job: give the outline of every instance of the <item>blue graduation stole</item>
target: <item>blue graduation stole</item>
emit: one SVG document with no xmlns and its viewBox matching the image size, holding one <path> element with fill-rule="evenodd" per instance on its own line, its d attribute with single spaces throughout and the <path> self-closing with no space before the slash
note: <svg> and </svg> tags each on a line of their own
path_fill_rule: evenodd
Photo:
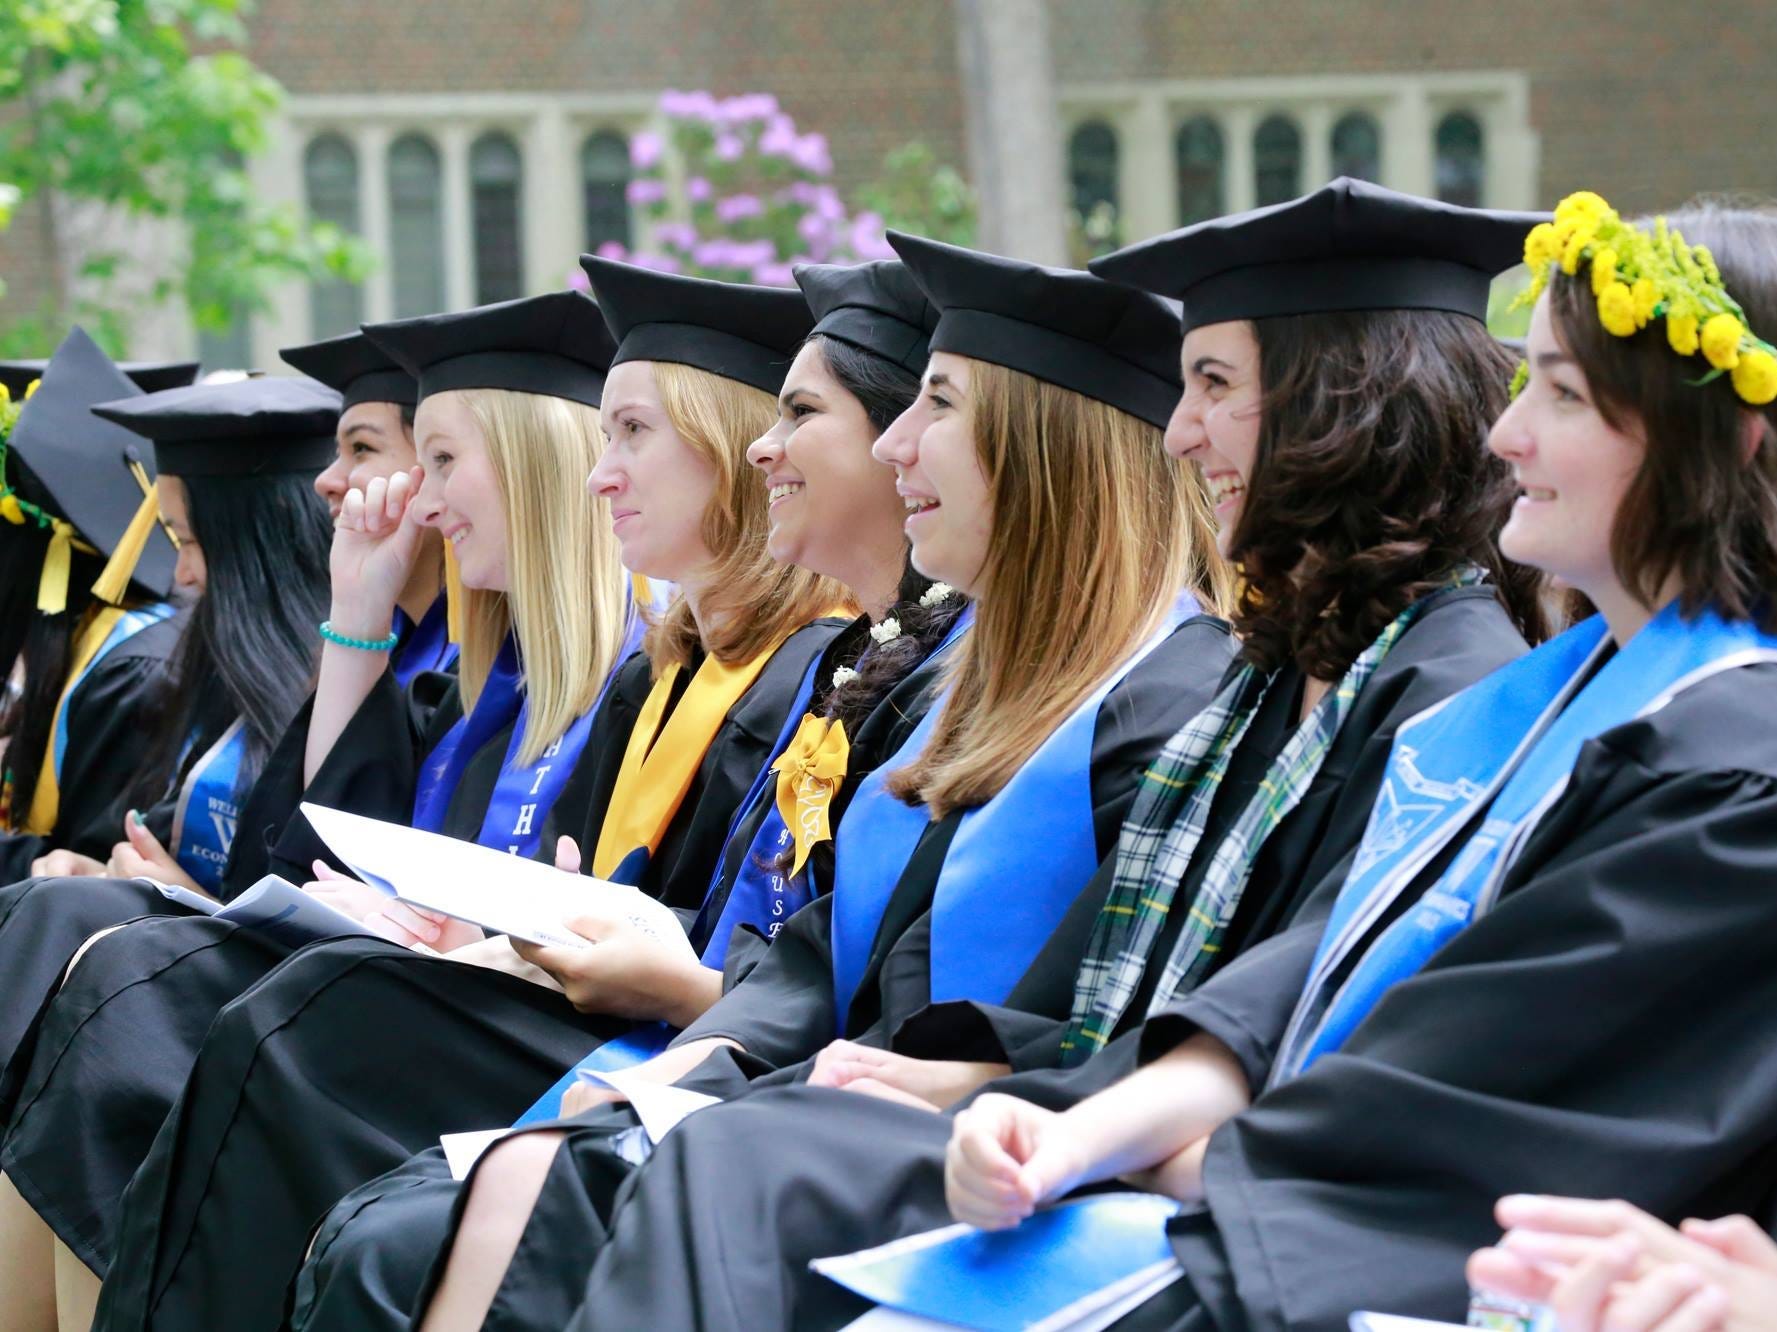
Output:
<svg viewBox="0 0 1777 1332">
<path fill-rule="evenodd" d="M 177 609 L 169 603 L 161 602 L 124 612 L 91 659 L 63 692 L 52 731 L 53 741 L 53 769 L 58 785 L 61 779 L 68 741 L 68 716 L 74 696 L 95 667 L 113 650 L 140 632 L 173 616 Z"/>
<path fill-rule="evenodd" d="M 391 658 L 391 668 L 398 684 L 405 688 L 417 674 L 428 671 L 447 671 L 458 657 L 458 646 L 449 641 L 447 597 L 441 592 L 416 625 L 398 606 L 394 614 L 394 631 L 400 640 Z"/>
<path fill-rule="evenodd" d="M 247 739 L 243 720 L 237 719 L 187 771 L 175 804 L 172 829 L 173 854 L 184 872 L 211 894 L 218 892 L 238 825 L 239 802 L 243 793 Z"/>
<path fill-rule="evenodd" d="M 1659 709 L 1684 690 L 1724 670 L 1777 658 L 1777 639 L 1745 621 L 1726 621 L 1710 609 L 1687 622 L 1674 601 L 1614 655 L 1601 617 L 1586 621 L 1400 728 L 1363 842 L 1334 908 L 1272 1073 L 1273 1086 L 1304 1072 L 1324 1055 L 1338 1050 L 1392 986 L 1416 974 L 1446 942 L 1491 908 L 1512 865 L 1542 818 L 1564 792 L 1574 763 L 1588 739 Z M 1439 880 L 1364 951 L 1336 991 L 1332 980 L 1395 900 L 1483 808 L 1487 815 Z"/>
<path fill-rule="evenodd" d="M 1201 612 L 1198 601 L 1187 592 L 1176 601 L 1160 630 L 1097 686 L 992 799 L 963 815 L 933 891 L 930 995 L 933 1003 L 961 999 L 999 1003 L 1029 966 L 1099 863 L 1091 791 L 1091 751 L 1099 708 L 1106 696 L 1186 619 Z M 942 704 L 935 704 L 900 750 L 859 786 L 835 836 L 835 873 L 832 938 L 837 1034 L 844 1035 L 850 1006 L 869 960 L 882 916 L 902 873 L 931 820 L 924 806 L 909 806 L 886 791 L 888 776 L 920 754 L 934 729 Z"/>
<path fill-rule="evenodd" d="M 590 735 L 594 719 L 623 662 L 638 648 L 644 629 L 640 617 L 631 612 L 625 641 L 591 706 L 530 765 L 518 764 L 528 718 L 528 700 L 524 699 L 516 642 L 511 636 L 503 644 L 473 709 L 451 727 L 422 765 L 416 790 L 412 827 L 441 832 L 451 799 L 470 760 L 493 736 L 510 724 L 514 730 L 475 842 L 531 859 L 539 849 L 544 821 L 572 773 Z"/>
</svg>

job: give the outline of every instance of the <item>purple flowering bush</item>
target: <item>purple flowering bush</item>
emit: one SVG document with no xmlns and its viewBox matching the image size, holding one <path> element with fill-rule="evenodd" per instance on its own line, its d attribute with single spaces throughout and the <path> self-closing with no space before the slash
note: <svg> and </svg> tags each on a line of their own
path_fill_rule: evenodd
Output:
<svg viewBox="0 0 1777 1332">
<path fill-rule="evenodd" d="M 769 285 L 792 284 L 791 264 L 806 262 L 853 262 L 892 256 L 881 217 L 873 212 L 850 213 L 831 182 L 833 164 L 825 135 L 801 132 L 769 93 L 718 98 L 709 93 L 668 91 L 659 98 L 657 123 L 631 136 L 632 175 L 627 198 L 643 223 L 642 238 L 633 253 L 614 243 L 602 247 L 601 254 L 673 272 Z"/>
</svg>

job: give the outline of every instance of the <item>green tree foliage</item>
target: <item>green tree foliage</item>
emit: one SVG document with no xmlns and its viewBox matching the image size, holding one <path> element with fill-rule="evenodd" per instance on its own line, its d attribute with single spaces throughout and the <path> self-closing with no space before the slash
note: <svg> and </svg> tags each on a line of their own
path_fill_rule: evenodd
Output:
<svg viewBox="0 0 1777 1332">
<path fill-rule="evenodd" d="M 976 204 L 971 188 L 955 168 L 942 162 L 932 147 L 916 139 L 887 153 L 877 178 L 859 192 L 862 205 L 879 215 L 887 227 L 963 246 L 975 244 Z"/>
<path fill-rule="evenodd" d="M 266 144 L 266 122 L 281 98 L 280 87 L 236 49 L 245 39 L 242 19 L 250 0 L 0 0 L 0 219 L 36 207 L 45 223 L 53 221 L 50 199 L 101 206 L 131 219 L 167 219 L 182 223 L 190 240 L 182 259 L 154 285 L 150 300 L 183 299 L 199 328 L 219 330 L 241 309 L 264 309 L 268 284 L 283 279 L 331 275 L 357 280 L 368 266 L 368 251 L 333 226 L 305 224 L 291 209 L 270 207 L 254 198 L 241 164 Z M 14 344 L 41 336 L 47 345 L 72 318 L 91 320 L 100 336 L 115 343 L 127 325 L 129 311 L 118 309 L 110 280 L 130 259 L 129 253 L 86 250 L 69 258 L 57 227 L 44 224 L 41 259 L 53 282 L 48 309 L 8 313 Z M 69 272 L 98 299 L 76 305 Z"/>
</svg>

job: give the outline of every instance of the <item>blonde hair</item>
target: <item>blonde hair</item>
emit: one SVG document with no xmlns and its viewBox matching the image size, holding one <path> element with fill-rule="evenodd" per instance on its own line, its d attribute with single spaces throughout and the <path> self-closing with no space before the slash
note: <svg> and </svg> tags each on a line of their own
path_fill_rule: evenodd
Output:
<svg viewBox="0 0 1777 1332">
<path fill-rule="evenodd" d="M 1231 597 L 1232 574 L 1215 550 L 1213 514 L 1196 467 L 1182 467 L 1163 452 L 1159 428 L 1097 400 L 1004 367 L 972 359 L 968 359 L 975 445 L 992 500 L 992 536 L 979 583 L 974 627 L 958 646 L 945 670 L 946 699 L 929 742 L 916 759 L 889 779 L 893 794 L 926 804 L 935 819 L 994 797 L 1102 680 L 1157 630 L 1181 589 L 1194 590 L 1208 611 L 1221 613 Z"/>
<path fill-rule="evenodd" d="M 615 665 L 625 637 L 628 579 L 603 501 L 589 500 L 584 493 L 585 479 L 604 451 L 597 409 L 559 397 L 499 389 L 459 389 L 461 401 L 479 425 L 501 490 L 507 531 L 507 592 L 466 589 L 459 681 L 465 712 L 473 708 L 509 630 L 517 640 L 528 711 L 527 733 L 517 761 L 531 764 L 592 706 L 604 681 Z"/>
<path fill-rule="evenodd" d="M 725 663 L 747 660 L 781 641 L 828 610 L 859 613 L 850 591 L 836 580 L 793 566 L 777 564 L 767 552 L 768 494 L 762 473 L 745 460 L 746 449 L 777 422 L 776 399 L 762 390 L 701 369 L 677 363 L 656 362 L 653 369 L 662 407 L 678 434 L 714 466 L 718 479 L 702 520 L 701 539 L 716 559 L 701 606 L 709 632 L 701 638 L 687 602 L 679 595 L 648 634 L 647 647 L 656 675 L 672 664 L 686 665 L 699 646 Z"/>
</svg>

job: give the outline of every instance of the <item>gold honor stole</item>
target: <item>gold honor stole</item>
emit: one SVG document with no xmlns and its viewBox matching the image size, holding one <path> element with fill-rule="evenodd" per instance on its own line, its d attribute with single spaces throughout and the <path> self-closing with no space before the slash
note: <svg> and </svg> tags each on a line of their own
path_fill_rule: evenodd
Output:
<svg viewBox="0 0 1777 1332">
<path fill-rule="evenodd" d="M 633 727 L 594 853 L 591 873 L 606 880 L 639 848 L 652 856 L 678 810 L 713 739 L 732 707 L 748 690 L 784 640 L 777 641 L 748 661 L 730 665 L 707 655 L 663 727 L 662 723 L 681 665 L 672 665 L 655 681 Z"/>
<path fill-rule="evenodd" d="M 68 697 L 125 613 L 121 608 L 106 606 L 97 610 L 79 636 L 65 686 L 58 698 L 37 785 L 23 827 L 26 832 L 40 836 L 53 832 L 59 817 L 60 792 L 54 760 L 59 732 L 64 721 Z"/>
</svg>

